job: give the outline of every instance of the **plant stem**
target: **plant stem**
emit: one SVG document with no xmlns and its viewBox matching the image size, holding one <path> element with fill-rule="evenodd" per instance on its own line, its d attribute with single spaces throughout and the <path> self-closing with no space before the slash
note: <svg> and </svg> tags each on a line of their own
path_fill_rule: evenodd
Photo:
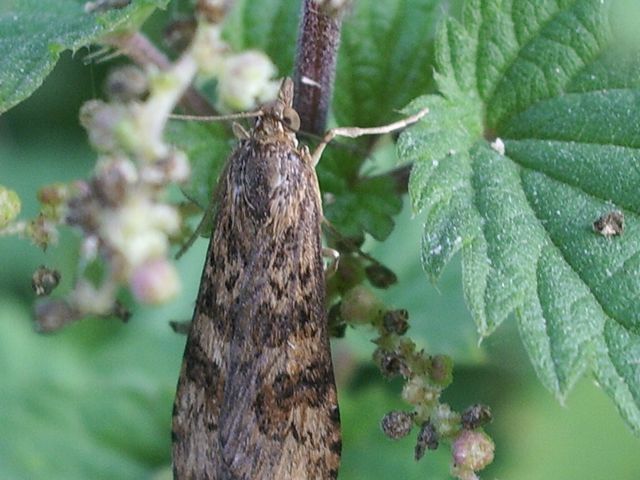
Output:
<svg viewBox="0 0 640 480">
<path fill-rule="evenodd" d="M 139 32 L 123 34 L 112 35 L 105 39 L 105 43 L 116 48 L 138 65 L 142 67 L 152 65 L 162 70 L 166 70 L 171 67 L 171 63 L 164 53 L 159 50 L 146 36 Z M 200 115 L 215 115 L 216 112 L 206 99 L 192 87 L 185 92 L 180 101 L 180 105 L 190 113 Z"/>
<path fill-rule="evenodd" d="M 295 91 L 294 106 L 300 117 L 302 131 L 320 135 L 325 132 L 327 115 L 331 99 L 336 66 L 342 20 L 342 10 L 332 11 L 322 3 L 329 3 L 315 0 L 305 0 L 299 30 L 294 75 Z"/>
</svg>

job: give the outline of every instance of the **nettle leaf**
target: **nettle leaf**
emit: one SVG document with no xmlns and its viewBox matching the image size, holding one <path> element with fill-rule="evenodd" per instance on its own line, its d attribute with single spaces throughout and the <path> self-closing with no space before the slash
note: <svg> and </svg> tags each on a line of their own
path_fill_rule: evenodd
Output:
<svg viewBox="0 0 640 480">
<path fill-rule="evenodd" d="M 224 35 L 235 50 L 258 49 L 264 51 L 278 67 L 278 74 L 282 76 L 292 76 L 297 32 L 301 5 L 300 0 L 262 0 L 258 9 L 255 2 L 250 0 L 236 0 L 225 21 Z"/>
<path fill-rule="evenodd" d="M 422 97 L 412 106 L 429 105 L 433 111 L 426 120 L 400 137 L 399 157 L 415 162 L 409 186 L 413 207 L 426 213 L 423 253 L 424 269 L 435 280 L 453 254 L 462 249 L 464 292 L 481 336 L 489 335 L 513 312 L 538 377 L 561 400 L 587 368 L 612 398 L 631 427 L 640 434 L 640 194 L 640 35 L 630 19 L 640 18 L 638 2 L 605 0 L 473 0 L 466 2 L 461 21 L 449 20 L 441 26 L 437 42 L 437 81 L 441 96 Z M 606 237 L 593 231 L 593 221 L 615 209 L 625 213 L 625 230 L 619 237 Z"/>
<path fill-rule="evenodd" d="M 442 12 L 440 0 L 360 0 L 354 3 L 353 11 L 348 12 L 344 21 L 338 62 L 333 107 L 338 124 L 344 126 L 351 125 L 363 127 L 380 125 L 394 120 L 393 111 L 402 108 L 411 99 L 431 88 L 432 78 L 433 50 L 432 46 L 435 26 Z"/>
<path fill-rule="evenodd" d="M 350 145 L 337 144 L 329 146 L 317 168 L 318 177 L 323 195 L 324 217 L 344 236 L 355 239 L 360 238 L 367 232 L 380 241 L 386 240 L 395 225 L 393 218 L 402 210 L 402 199 L 395 190 L 397 185 L 388 175 L 373 176 L 360 174 L 360 157 L 364 158 L 364 154 Z M 392 148 L 381 153 L 391 154 L 394 158 L 389 163 L 393 164 L 396 156 Z"/>
<path fill-rule="evenodd" d="M 117 31 L 137 28 L 155 9 L 165 7 L 169 0 L 133 0 L 128 7 L 97 13 L 86 13 L 84 9 L 85 2 L 80 0 L 49 0 L 45 2 L 38 0 L 15 0 L 0 3 L 0 49 L 3 53 L 0 59 L 0 113 L 7 110 L 32 94 L 41 84 L 54 67 L 61 53 L 68 49 L 74 51 L 96 42 L 105 35 Z"/>
</svg>

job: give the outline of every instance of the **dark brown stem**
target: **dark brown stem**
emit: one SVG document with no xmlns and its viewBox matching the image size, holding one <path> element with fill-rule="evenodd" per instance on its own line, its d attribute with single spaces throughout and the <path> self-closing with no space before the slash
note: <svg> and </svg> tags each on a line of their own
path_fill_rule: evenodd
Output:
<svg viewBox="0 0 640 480">
<path fill-rule="evenodd" d="M 162 70 L 168 69 L 171 64 L 170 60 L 144 35 L 138 32 L 124 34 L 112 35 L 105 39 L 105 43 L 116 48 L 138 65 L 142 67 L 153 65 Z M 202 96 L 193 88 L 189 88 L 185 93 L 179 104 L 190 113 L 200 115 L 215 115 L 216 112 L 206 99 Z"/>
<path fill-rule="evenodd" d="M 294 74 L 295 90 L 294 107 L 300 116 L 301 124 L 301 130 L 318 135 L 323 134 L 326 128 L 327 115 L 330 104 L 338 50 L 342 20 L 342 11 L 331 11 L 316 0 L 305 0 L 299 30 Z"/>
</svg>

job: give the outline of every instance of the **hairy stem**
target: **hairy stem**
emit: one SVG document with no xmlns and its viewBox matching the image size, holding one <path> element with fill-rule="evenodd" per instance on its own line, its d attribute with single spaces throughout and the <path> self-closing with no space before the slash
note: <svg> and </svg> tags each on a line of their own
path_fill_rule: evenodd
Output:
<svg viewBox="0 0 640 480">
<path fill-rule="evenodd" d="M 326 128 L 327 115 L 330 104 L 342 23 L 342 9 L 331 11 L 326 5 L 330 2 L 314 0 L 305 0 L 299 30 L 294 74 L 295 92 L 294 107 L 300 116 L 301 124 L 301 130 L 318 135 L 323 134 Z"/>
<path fill-rule="evenodd" d="M 168 69 L 171 65 L 170 61 L 146 36 L 139 32 L 129 33 L 109 36 L 104 42 L 116 48 L 138 65 L 142 67 L 152 65 L 162 70 Z M 180 101 L 180 105 L 185 109 L 191 113 L 199 115 L 214 115 L 216 112 L 206 99 L 198 93 L 195 89 L 191 87 L 185 93 Z"/>
</svg>

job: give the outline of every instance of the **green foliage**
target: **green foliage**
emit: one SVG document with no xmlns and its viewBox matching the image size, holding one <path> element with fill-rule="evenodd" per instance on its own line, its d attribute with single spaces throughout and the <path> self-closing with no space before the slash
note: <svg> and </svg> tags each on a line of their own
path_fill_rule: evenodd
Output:
<svg viewBox="0 0 640 480">
<path fill-rule="evenodd" d="M 506 478 L 558 478 L 566 470 L 571 478 L 585 478 L 601 471 L 615 478 L 637 478 L 636 445 L 589 389 L 580 387 L 577 410 L 559 412 L 557 405 L 529 406 L 536 391 L 522 368 L 510 374 L 477 365 L 491 361 L 491 345 L 503 346 L 498 362 L 510 369 L 518 362 L 508 324 L 487 341 L 489 352 L 477 349 L 462 306 L 458 272 L 444 266 L 462 249 L 465 297 L 483 337 L 491 334 L 513 311 L 522 338 L 541 381 L 562 400 L 584 371 L 590 369 L 636 432 L 640 429 L 638 269 L 638 154 L 640 61 L 637 2 L 586 0 L 468 0 L 459 21 L 442 22 L 434 49 L 431 40 L 442 6 L 433 0 L 359 0 L 345 21 L 333 109 L 339 125 L 377 125 L 392 120 L 392 111 L 430 89 L 434 54 L 439 95 L 417 99 L 411 108 L 428 104 L 432 111 L 423 123 L 400 137 L 400 159 L 415 162 L 410 184 L 412 207 L 426 215 L 422 254 L 424 268 L 432 279 L 440 278 L 440 292 L 423 283 L 411 247 L 413 228 L 404 215 L 387 243 L 373 253 L 397 272 L 401 282 L 385 295 L 385 301 L 410 309 L 413 336 L 431 352 L 449 353 L 468 366 L 467 377 L 482 376 L 488 402 L 503 400 L 497 420 L 489 429 L 503 452 L 491 474 Z M 204 250 L 202 243 L 182 265 L 183 276 L 195 279 L 177 307 L 158 313 L 135 313 L 130 326 L 84 322 L 55 338 L 36 337 L 31 331 L 26 307 L 10 299 L 41 261 L 9 249 L 0 262 L 10 274 L 0 280 L 11 292 L 0 296 L 0 362 L 6 373 L 0 395 L 0 478 L 147 478 L 169 467 L 169 418 L 183 339 L 170 333 L 162 319 L 189 317 Z M 18 0 L 0 5 L 0 44 L 6 54 L 0 62 L 0 112 L 29 96 L 52 69 L 63 49 L 75 51 L 114 31 L 132 28 L 165 0 L 135 0 L 130 7 L 101 14 L 85 15 L 82 1 L 43 2 Z M 374 394 L 357 390 L 357 375 L 340 389 L 345 438 L 342 478 L 386 477 L 421 478 L 436 465 L 441 475 L 448 461 L 442 451 L 416 465 L 410 461 L 413 439 L 391 444 L 378 430 L 377 419 L 397 405 L 398 393 L 365 377 Z M 390 178 L 368 175 L 366 159 L 376 146 L 363 141 L 346 148 L 332 147 L 319 166 L 327 216 L 343 234 L 387 239 L 402 205 Z M 291 74 L 299 2 L 293 0 L 237 1 L 225 33 L 236 49 L 264 48 L 283 74 Z M 184 193 L 203 207 L 232 144 L 226 127 L 184 123 L 171 126 L 170 137 L 193 158 L 194 180 Z M 61 164 L 44 141 L 28 168 L 17 150 L 0 148 L 3 185 L 13 186 L 6 173 L 21 164 L 20 178 L 42 184 L 29 174 L 50 161 L 57 174 Z M 337 341 L 339 372 L 371 354 L 371 342 L 348 331 L 350 346 Z M 626 228 L 621 237 L 604 238 L 592 231 L 593 220 L 615 208 L 625 212 Z M 467 405 L 478 392 L 456 393 L 454 384 L 452 405 Z M 571 419 L 564 436 L 553 431 L 559 417 Z M 505 156 L 489 145 L 498 137 L 505 143 Z M 538 460 L 554 453 L 562 467 Z M 77 146 L 71 143 L 56 149 L 68 156 Z M 597 457 L 598 465 L 566 460 Z"/>
<path fill-rule="evenodd" d="M 638 147 L 640 84 L 640 35 L 624 28 L 622 15 L 638 17 L 638 5 L 623 2 L 592 0 L 549 2 L 474 0 L 466 3 L 461 23 L 452 19 L 443 24 L 438 36 L 436 80 L 442 96 L 419 99 L 413 106 L 430 105 L 433 117 L 403 135 L 399 147 L 401 159 L 416 161 L 409 186 L 414 209 L 427 213 L 422 255 L 425 269 L 434 280 L 455 251 L 462 250 L 465 295 L 481 335 L 490 335 L 510 313 L 515 313 L 522 338 L 540 379 L 559 399 L 563 399 L 584 371 L 590 368 L 633 429 L 640 433 L 640 345 L 639 272 L 638 199 Z M 620 237 L 607 238 L 592 231 L 593 221 L 615 208 L 625 212 L 626 230 Z M 501 155 L 499 141 L 507 151 Z"/>
<path fill-rule="evenodd" d="M 299 20 L 300 2 L 296 0 L 263 0 L 258 9 L 254 1 L 248 0 L 239 0 L 234 3 L 233 8 L 225 22 L 225 36 L 235 50 L 258 49 L 264 51 L 272 60 L 279 69 L 279 74 L 283 76 L 292 75 L 295 49 L 295 42 Z"/>
<path fill-rule="evenodd" d="M 10 108 L 30 95 L 39 87 L 58 61 L 61 52 L 68 49 L 74 51 L 94 43 L 107 34 L 115 32 L 134 30 L 158 7 L 164 7 L 170 0 L 133 0 L 127 8 L 100 13 L 87 14 L 84 10 L 84 1 L 52 0 L 46 1 L 46 9 L 41 0 L 11 0 L 0 4 L 0 48 L 3 54 L 0 60 L 0 113 Z"/>
<path fill-rule="evenodd" d="M 392 113 L 417 96 L 423 94 L 432 87 L 433 37 L 436 24 L 442 14 L 442 2 L 435 0 L 389 0 L 382 2 L 374 0 L 358 0 L 345 20 L 338 61 L 334 100 L 334 110 L 338 125 L 374 126 L 388 123 L 392 118 Z"/>
<path fill-rule="evenodd" d="M 175 121 L 170 123 L 167 129 L 167 137 L 169 141 L 187 154 L 192 168 L 191 177 L 188 185 L 183 187 L 183 191 L 188 198 L 204 210 L 210 206 L 214 188 L 225 161 L 231 152 L 234 140 L 230 136 L 225 126 L 218 123 L 204 123 Z"/>
<path fill-rule="evenodd" d="M 0 303 L 0 317 L 3 321 L 0 343 L 0 362 L 3 368 L 3 387 L 0 392 L 2 434 L 0 438 L 0 477 L 14 479 L 146 478 L 167 462 L 167 440 L 170 435 L 167 419 L 175 388 L 174 370 L 180 359 L 180 351 L 167 330 L 159 329 L 155 322 L 124 326 L 115 324 L 101 325 L 88 321 L 54 338 L 36 336 L 31 327 L 28 311 L 5 298 Z M 144 348 L 150 342 L 157 343 L 159 348 Z"/>
</svg>

